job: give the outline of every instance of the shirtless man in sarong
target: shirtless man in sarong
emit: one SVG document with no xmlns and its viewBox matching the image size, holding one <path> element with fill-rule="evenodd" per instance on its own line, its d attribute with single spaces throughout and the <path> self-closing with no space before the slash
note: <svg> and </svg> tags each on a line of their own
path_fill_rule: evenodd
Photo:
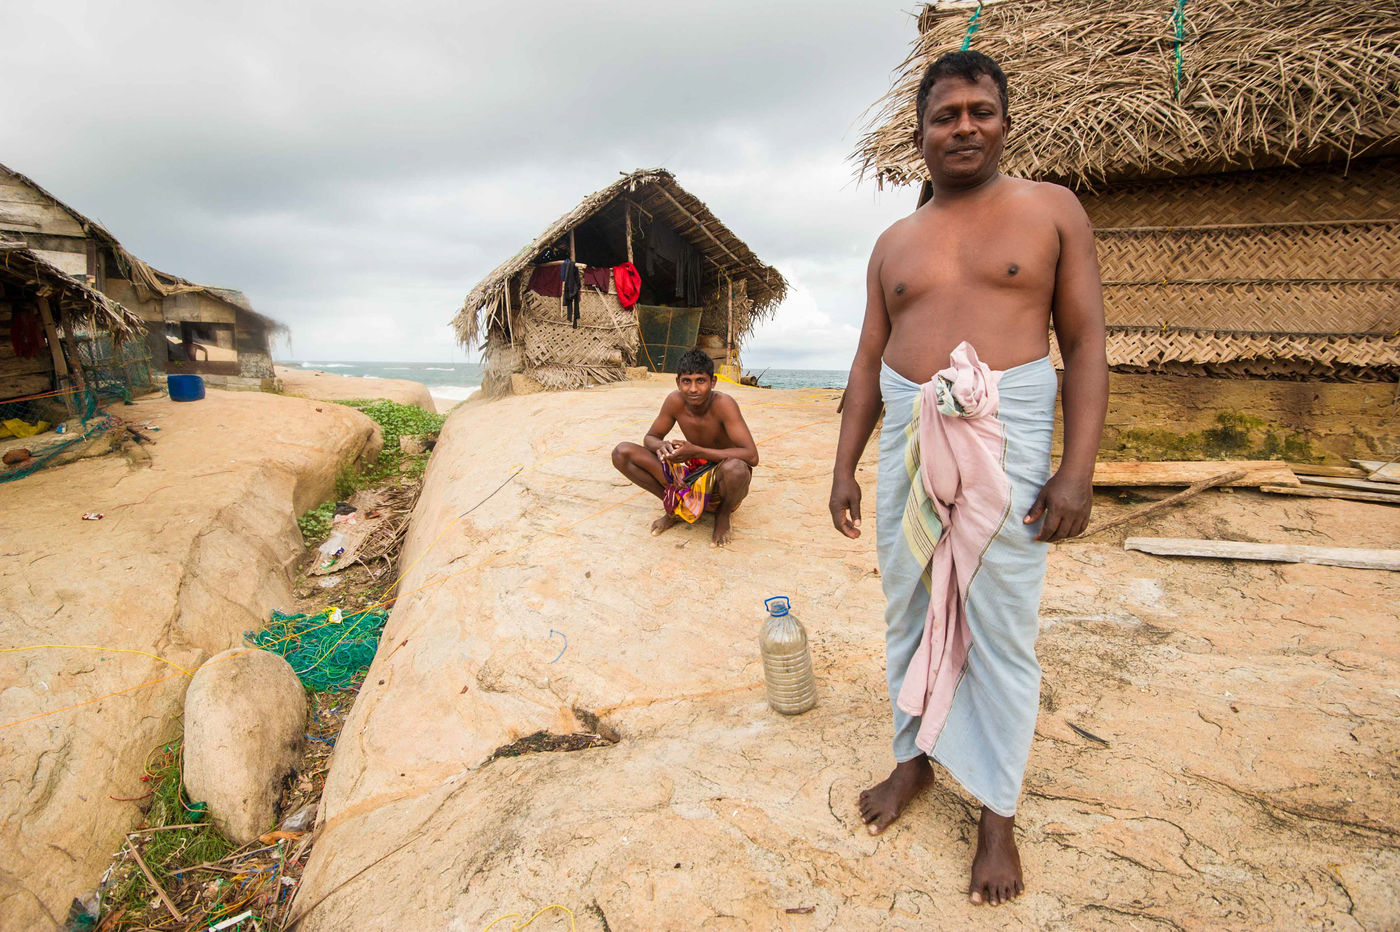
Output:
<svg viewBox="0 0 1400 932">
<path fill-rule="evenodd" d="M 914 141 L 930 174 L 932 197 L 880 236 L 869 263 L 865 320 L 847 386 L 829 504 L 835 528 L 852 539 L 861 535 L 861 492 L 854 471 L 885 403 L 876 527 L 887 607 L 887 658 L 892 700 L 905 677 L 930 601 L 915 569 L 890 567 L 905 549 L 900 523 L 910 487 L 899 424 L 949 413 L 920 393 L 965 342 L 1001 385 L 995 428 L 1005 439 L 1004 476 L 962 476 L 952 485 L 985 482 L 1005 488 L 1006 509 L 962 598 L 971 647 L 958 671 L 948 718 L 923 732 L 920 718 L 895 709 L 895 767 L 889 777 L 860 794 L 859 810 L 872 835 L 884 831 L 934 778 L 930 758 L 938 761 L 983 804 L 968 893 L 973 903 L 1001 904 L 1024 891 L 1013 817 L 1037 713 L 1040 670 L 1033 653 L 1046 544 L 1082 534 L 1090 514 L 1094 465 L 1106 410 L 1108 385 L 1101 287 L 1091 226 L 1074 193 L 1062 186 L 1007 177 L 998 168 L 1008 130 L 1006 78 L 992 59 L 975 52 L 953 52 L 930 65 L 919 88 Z M 1063 458 L 1052 477 L 1048 467 L 1056 379 L 1047 359 L 1052 321 L 1063 361 Z M 956 526 L 958 511 L 952 508 L 946 527 Z"/>
<path fill-rule="evenodd" d="M 652 535 L 660 535 L 681 519 L 693 523 L 701 513 L 712 512 L 716 516 L 711 546 L 724 546 L 731 538 L 732 515 L 749 492 L 752 471 L 759 463 L 757 448 L 736 401 L 730 396 L 713 390 L 717 384 L 712 358 L 696 348 L 683 355 L 677 364 L 676 390 L 668 395 L 641 445 L 623 441 L 612 452 L 612 464 L 629 480 L 662 500 L 664 513 L 651 524 Z M 667 433 L 679 424 L 684 440 L 665 440 Z"/>
</svg>

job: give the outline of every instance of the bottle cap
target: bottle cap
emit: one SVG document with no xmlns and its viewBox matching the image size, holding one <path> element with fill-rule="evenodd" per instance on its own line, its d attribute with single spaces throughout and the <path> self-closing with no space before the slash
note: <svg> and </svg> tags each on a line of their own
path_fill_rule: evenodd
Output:
<svg viewBox="0 0 1400 932">
<path fill-rule="evenodd" d="M 790 609 L 789 598 L 782 596 L 777 596 L 766 599 L 764 604 L 772 617 L 781 617 L 787 615 Z"/>
</svg>

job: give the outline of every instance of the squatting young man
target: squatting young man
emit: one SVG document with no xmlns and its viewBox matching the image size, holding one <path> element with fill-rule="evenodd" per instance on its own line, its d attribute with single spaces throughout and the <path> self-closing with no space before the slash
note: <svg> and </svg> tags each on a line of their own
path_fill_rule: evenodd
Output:
<svg viewBox="0 0 1400 932">
<path fill-rule="evenodd" d="M 914 140 L 931 178 L 932 198 L 879 236 L 869 264 L 865 319 L 848 382 L 829 505 L 835 527 L 851 539 L 860 536 L 861 492 L 854 471 L 884 402 L 877 493 L 877 546 L 886 600 L 887 675 L 894 712 L 894 767 L 889 777 L 860 794 L 859 809 L 872 834 L 882 832 L 933 778 L 930 757 L 983 803 L 968 893 L 973 903 L 1000 904 L 1024 889 L 1013 821 L 1038 710 L 1040 668 L 1033 650 L 1048 544 L 1081 534 L 1090 514 L 1094 462 L 1106 409 L 1108 386 L 1101 288 L 1090 222 L 1073 193 L 1063 187 L 1008 177 L 998 171 L 1008 129 L 1006 78 L 993 60 L 977 52 L 952 52 L 930 65 L 919 85 Z M 1060 467 L 1050 475 L 1050 451 L 1057 380 L 1048 356 L 1048 333 L 1052 322 L 1063 360 L 1064 449 Z"/>
<path fill-rule="evenodd" d="M 663 514 L 651 524 L 652 535 L 660 535 L 680 519 L 693 524 L 702 513 L 711 512 L 716 516 L 711 546 L 722 546 L 730 540 L 732 515 L 749 492 L 752 470 L 759 464 L 758 450 L 734 398 L 716 390 L 713 360 L 704 352 L 693 348 L 677 362 L 676 389 L 665 400 L 642 445 L 623 441 L 612 451 L 612 463 L 626 478 L 662 500 Z M 665 440 L 667 433 L 679 424 L 684 440 Z"/>
</svg>

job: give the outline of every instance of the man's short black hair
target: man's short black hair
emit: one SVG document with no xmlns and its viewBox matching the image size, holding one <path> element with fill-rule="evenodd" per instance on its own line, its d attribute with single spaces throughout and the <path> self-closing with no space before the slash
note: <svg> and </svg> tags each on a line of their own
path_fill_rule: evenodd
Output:
<svg viewBox="0 0 1400 932">
<path fill-rule="evenodd" d="M 1007 82 L 1005 74 L 995 61 L 983 53 L 970 50 L 948 52 L 941 56 L 927 67 L 920 83 L 916 100 L 917 125 L 922 128 L 930 89 L 938 80 L 948 77 L 957 77 L 974 83 L 983 75 L 990 77 L 998 89 L 1004 117 L 1009 116 Z"/>
<path fill-rule="evenodd" d="M 697 348 L 693 348 L 681 356 L 677 364 L 676 373 L 677 377 L 688 374 L 702 374 L 710 377 L 714 377 L 714 360 L 705 352 Z"/>
</svg>

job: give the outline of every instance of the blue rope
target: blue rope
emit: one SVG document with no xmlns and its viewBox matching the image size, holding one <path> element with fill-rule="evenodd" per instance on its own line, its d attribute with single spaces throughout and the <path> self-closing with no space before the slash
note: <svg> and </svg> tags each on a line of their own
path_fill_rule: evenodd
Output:
<svg viewBox="0 0 1400 932">
<path fill-rule="evenodd" d="M 967 30 L 961 46 L 960 50 L 965 51 L 969 49 L 973 35 L 976 31 L 984 3 L 979 0 L 976 8 L 970 18 Z"/>
</svg>

